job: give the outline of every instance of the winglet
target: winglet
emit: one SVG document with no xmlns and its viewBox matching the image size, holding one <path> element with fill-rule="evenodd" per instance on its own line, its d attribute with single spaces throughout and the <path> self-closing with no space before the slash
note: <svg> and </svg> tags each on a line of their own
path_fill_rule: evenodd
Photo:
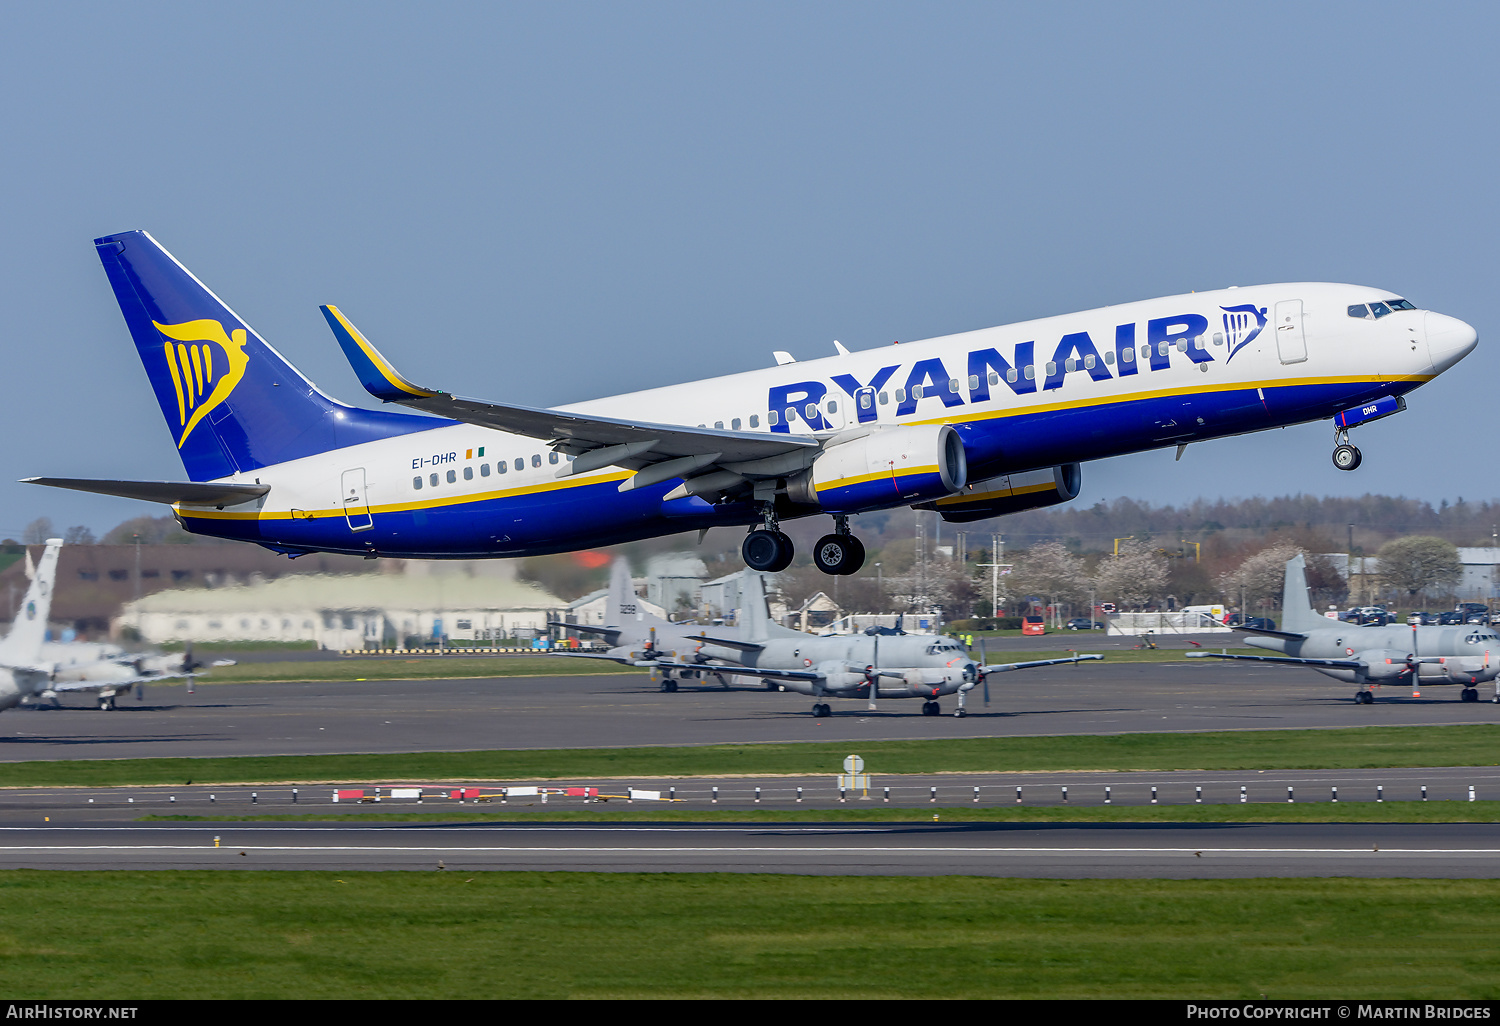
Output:
<svg viewBox="0 0 1500 1026">
<path fill-rule="evenodd" d="M 435 398 L 441 393 L 419 387 L 401 375 L 335 306 L 322 304 L 321 309 L 347 358 L 361 383 L 371 395 L 386 402 L 397 402 L 414 398 Z"/>
</svg>

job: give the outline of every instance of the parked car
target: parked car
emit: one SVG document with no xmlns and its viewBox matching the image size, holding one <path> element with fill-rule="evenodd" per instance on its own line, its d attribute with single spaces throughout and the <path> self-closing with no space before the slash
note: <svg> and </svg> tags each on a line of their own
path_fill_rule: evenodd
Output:
<svg viewBox="0 0 1500 1026">
<path fill-rule="evenodd" d="M 1418 626 L 1428 626 L 1437 625 L 1439 619 L 1438 614 L 1425 611 L 1417 611 L 1409 614 L 1406 619 L 1407 625 Z"/>
<path fill-rule="evenodd" d="M 1243 626 L 1254 629 L 1265 630 L 1275 630 L 1276 628 L 1274 621 L 1268 618 L 1258 617 L 1248 617 L 1243 620 Z"/>
<path fill-rule="evenodd" d="M 1072 630 L 1089 630 L 1093 629 L 1104 630 L 1106 625 L 1103 622 L 1093 621 L 1087 618 L 1076 617 L 1069 620 L 1066 625 L 1067 629 Z"/>
<path fill-rule="evenodd" d="M 1438 623 L 1443 626 L 1460 625 L 1464 623 L 1466 615 L 1462 610 L 1453 610 L 1442 613 L 1439 617 Z"/>
</svg>

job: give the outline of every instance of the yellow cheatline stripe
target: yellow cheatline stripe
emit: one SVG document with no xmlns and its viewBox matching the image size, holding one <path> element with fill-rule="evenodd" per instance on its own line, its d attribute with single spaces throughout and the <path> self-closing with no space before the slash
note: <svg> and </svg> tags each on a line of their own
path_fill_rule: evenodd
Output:
<svg viewBox="0 0 1500 1026">
<path fill-rule="evenodd" d="M 895 472 L 891 469 L 887 468 L 875 473 L 845 477 L 821 484 L 817 486 L 817 491 L 821 492 L 843 487 L 848 487 L 880 479 L 909 477 L 920 474 L 940 473 L 940 469 L 937 464 L 927 466 L 907 468 L 899 472 Z"/>
<path fill-rule="evenodd" d="M 369 506 L 370 513 L 377 514 L 426 510 L 563 490 L 587 485 L 617 482 L 632 476 L 633 472 L 625 471 L 590 477 L 579 475 L 561 480 L 511 489 L 463 494 L 410 502 Z M 270 521 L 299 519 L 318 519 L 344 516 L 344 510 L 340 508 L 297 510 L 297 517 L 290 510 L 241 512 L 212 510 L 184 506 L 180 503 L 172 505 L 182 516 L 210 520 Z"/>
<path fill-rule="evenodd" d="M 329 304 L 328 309 L 345 329 L 371 362 L 375 368 L 391 385 L 414 396 L 428 398 L 434 397 L 439 394 L 415 386 L 402 376 L 363 336 L 359 331 L 341 312 L 337 307 Z"/>
<path fill-rule="evenodd" d="M 1047 404 L 1023 406 L 959 416 L 931 418 L 907 423 L 918 424 L 960 423 L 1044 413 L 1095 406 L 1110 407 L 1146 400 L 1230 391 L 1245 391 L 1257 389 L 1278 389 L 1307 385 L 1348 384 L 1386 382 L 1394 383 L 1413 382 L 1423 383 L 1433 380 L 1434 375 L 1363 376 L 1293 379 L 1275 379 L 1234 383 L 1207 384 L 1194 387 L 1169 388 L 1112 397 L 1083 398 Z M 1008 397 L 1021 402 L 1023 396 Z"/>
</svg>

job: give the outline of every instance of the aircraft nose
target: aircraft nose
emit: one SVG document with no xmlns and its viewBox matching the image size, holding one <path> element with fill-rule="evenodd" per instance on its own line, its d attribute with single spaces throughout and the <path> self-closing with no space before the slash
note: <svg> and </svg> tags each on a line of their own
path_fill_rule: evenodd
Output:
<svg viewBox="0 0 1500 1026">
<path fill-rule="evenodd" d="M 1429 351 L 1435 372 L 1440 373 L 1451 367 L 1473 350 L 1477 343 L 1477 330 L 1470 325 L 1454 317 L 1432 312 L 1425 312 L 1425 330 Z"/>
</svg>

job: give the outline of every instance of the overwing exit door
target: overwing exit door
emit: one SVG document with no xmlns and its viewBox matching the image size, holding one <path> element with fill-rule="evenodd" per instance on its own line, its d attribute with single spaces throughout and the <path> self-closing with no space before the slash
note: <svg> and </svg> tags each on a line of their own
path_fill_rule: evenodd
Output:
<svg viewBox="0 0 1500 1026">
<path fill-rule="evenodd" d="M 373 522 L 367 499 L 365 471 L 363 467 L 343 471 L 341 482 L 341 502 L 351 531 L 357 532 L 372 529 Z"/>
</svg>

